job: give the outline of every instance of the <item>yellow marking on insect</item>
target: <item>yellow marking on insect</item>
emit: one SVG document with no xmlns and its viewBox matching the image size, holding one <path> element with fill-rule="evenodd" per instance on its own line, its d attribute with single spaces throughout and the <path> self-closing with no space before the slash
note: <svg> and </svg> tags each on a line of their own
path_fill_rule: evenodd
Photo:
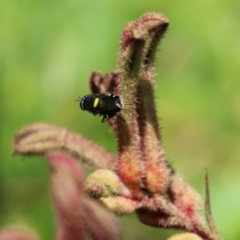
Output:
<svg viewBox="0 0 240 240">
<path fill-rule="evenodd" d="M 96 108 L 100 100 L 99 98 L 96 98 L 94 101 L 93 107 Z"/>
</svg>

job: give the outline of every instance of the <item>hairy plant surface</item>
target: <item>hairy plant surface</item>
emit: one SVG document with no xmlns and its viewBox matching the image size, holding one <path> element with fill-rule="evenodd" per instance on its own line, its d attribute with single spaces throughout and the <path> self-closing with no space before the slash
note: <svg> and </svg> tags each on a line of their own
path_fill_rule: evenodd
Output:
<svg viewBox="0 0 240 240">
<path fill-rule="evenodd" d="M 104 76 L 99 72 L 93 72 L 90 77 L 90 88 L 93 94 L 100 94 L 115 93 L 120 97 L 124 105 L 123 110 L 115 117 L 107 121 L 117 137 L 118 155 L 114 156 L 101 147 L 80 135 L 46 123 L 36 123 L 25 127 L 18 131 L 14 137 L 13 144 L 13 153 L 24 155 L 45 155 L 51 170 L 51 185 L 53 201 L 57 219 L 55 239 L 59 240 L 84 239 L 87 235 L 94 239 L 121 239 L 119 227 L 113 213 L 117 215 L 126 215 L 135 212 L 142 223 L 154 227 L 179 229 L 186 232 L 172 236 L 169 240 L 192 239 L 200 239 L 213 240 L 222 239 L 215 226 L 211 215 L 207 174 L 206 175 L 206 193 L 205 208 L 207 225 L 201 215 L 202 202 L 198 193 L 182 179 L 172 167 L 166 162 L 162 145 L 155 103 L 154 92 L 155 73 L 154 64 L 155 56 L 159 43 L 168 27 L 168 20 L 164 15 L 156 13 L 147 13 L 137 20 L 128 23 L 124 26 L 121 38 L 117 69 Z M 37 239 L 29 233 L 10 229 L 0 232 L 0 239 L 22 239 L 23 233 L 29 236 L 23 239 Z M 96 170 L 86 178 L 78 162 L 84 163 Z"/>
</svg>

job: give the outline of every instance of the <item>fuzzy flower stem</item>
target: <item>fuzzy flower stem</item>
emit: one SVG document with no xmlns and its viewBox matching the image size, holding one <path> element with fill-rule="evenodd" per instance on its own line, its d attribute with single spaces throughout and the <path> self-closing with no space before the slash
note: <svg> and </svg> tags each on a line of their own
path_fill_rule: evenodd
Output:
<svg viewBox="0 0 240 240">
<path fill-rule="evenodd" d="M 118 118 L 117 123 L 118 129 L 117 133 L 119 154 L 117 166 L 117 172 L 122 181 L 133 190 L 135 196 L 140 194 L 140 183 L 143 176 L 143 167 L 142 156 L 140 153 L 140 139 L 139 128 L 137 120 L 137 114 L 135 102 L 138 88 L 139 74 L 139 70 L 141 66 L 141 56 L 143 52 L 145 30 L 136 22 L 131 22 L 124 26 L 121 42 L 118 64 L 119 74 L 118 85 L 116 91 L 121 97 L 124 103 L 123 118 L 124 119 Z"/>
<path fill-rule="evenodd" d="M 205 213 L 207 222 L 210 229 L 212 233 L 212 234 L 216 236 L 216 239 L 221 239 L 220 233 L 218 231 L 216 227 L 212 216 L 211 209 L 210 196 L 209 185 L 209 181 L 208 176 L 206 168 L 205 170 L 205 202 Z"/>
<path fill-rule="evenodd" d="M 183 229 L 188 232 L 195 233 L 200 236 L 206 240 L 211 240 L 222 239 L 220 238 L 216 238 L 206 227 L 201 221 L 197 220 L 190 219 L 184 214 L 175 206 L 162 197 L 155 197 L 151 199 L 146 199 L 146 201 L 142 201 L 142 205 L 137 212 L 140 221 L 146 224 L 151 226 L 168 228 Z"/>
<path fill-rule="evenodd" d="M 61 149 L 66 151 L 76 158 L 94 168 L 113 168 L 115 164 L 115 157 L 104 149 L 96 144 L 86 139 L 79 135 L 66 130 L 65 128 L 61 128 L 45 123 L 36 123 L 22 128 L 15 135 L 13 141 L 13 150 L 14 154 L 31 155 L 35 155 L 44 154 L 49 151 L 57 149 Z"/>
<path fill-rule="evenodd" d="M 88 198 L 84 193 L 84 189 L 83 185 L 84 175 L 82 170 L 75 159 L 68 153 L 61 151 L 50 151 L 46 156 L 52 172 L 51 177 L 51 182 L 53 197 L 57 220 L 56 240 L 68 240 L 85 239 L 86 234 L 89 234 L 93 240 L 111 239 L 115 240 L 119 240 L 120 236 L 117 223 L 111 214 L 101 205 L 93 200 Z"/>
<path fill-rule="evenodd" d="M 155 13 L 150 13 L 142 16 L 139 20 L 126 24 L 123 31 L 120 48 L 120 53 L 118 61 L 118 70 L 119 74 L 117 84 L 117 92 L 121 97 L 124 103 L 124 108 L 123 113 L 117 122 L 118 128 L 117 134 L 119 151 L 119 156 L 117 166 L 117 172 L 123 182 L 127 185 L 134 189 L 139 189 L 140 184 L 144 183 L 150 192 L 163 194 L 167 188 L 169 172 L 165 164 L 160 138 L 158 122 L 155 106 L 153 90 L 154 77 L 153 64 L 157 47 L 159 42 L 167 28 L 168 24 L 168 20 L 164 15 Z"/>
<path fill-rule="evenodd" d="M 139 122 L 141 136 L 141 140 L 145 164 L 146 172 L 144 184 L 145 184 L 150 192 L 163 194 L 167 188 L 169 171 L 165 164 L 164 153 L 160 137 L 160 134 L 154 95 L 155 72 L 154 65 L 155 56 L 159 43 L 167 29 L 168 25 L 168 19 L 162 14 L 151 13 L 143 15 L 141 19 L 139 20 L 147 30 L 148 36 L 146 39 L 144 47 L 144 53 L 142 57 L 142 66 L 140 74 L 139 87 L 139 102 L 138 106 Z"/>
</svg>

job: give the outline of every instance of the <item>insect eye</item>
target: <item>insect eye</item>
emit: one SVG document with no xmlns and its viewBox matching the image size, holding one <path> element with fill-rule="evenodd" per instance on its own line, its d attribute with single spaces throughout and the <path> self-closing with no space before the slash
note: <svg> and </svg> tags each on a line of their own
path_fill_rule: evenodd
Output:
<svg viewBox="0 0 240 240">
<path fill-rule="evenodd" d="M 122 108 L 122 105 L 118 103 L 116 103 L 116 105 L 118 108 Z"/>
<path fill-rule="evenodd" d="M 81 99 L 79 104 L 81 109 L 84 110 L 92 111 L 91 110 L 93 107 L 94 109 L 95 100 L 97 99 L 95 95 L 86 95 Z"/>
<path fill-rule="evenodd" d="M 80 101 L 80 103 L 79 104 L 81 109 L 84 110 L 85 108 L 84 107 L 85 97 L 83 97 Z"/>
</svg>

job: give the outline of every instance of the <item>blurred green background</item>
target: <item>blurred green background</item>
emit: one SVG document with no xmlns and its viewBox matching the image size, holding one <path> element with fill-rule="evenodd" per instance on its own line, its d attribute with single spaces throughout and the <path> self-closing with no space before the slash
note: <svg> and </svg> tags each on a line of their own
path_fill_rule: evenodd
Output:
<svg viewBox="0 0 240 240">
<path fill-rule="evenodd" d="M 236 0 L 169 1 L 149 0 L 141 3 L 135 0 L 129 1 L 78 1 L 74 0 L 66 1 L 18 1 L 0 1 L 0 226 L 19 223 L 29 226 L 44 240 L 51 240 L 54 234 L 53 211 L 51 204 L 49 185 L 49 169 L 43 158 L 39 157 L 24 158 L 11 155 L 11 140 L 15 132 L 23 126 L 34 122 L 45 121 L 78 132 L 116 154 L 116 145 L 114 137 L 107 124 L 101 124 L 101 119 L 79 109 L 78 105 L 74 100 L 79 96 L 89 93 L 88 80 L 91 71 L 97 69 L 105 73 L 115 68 L 122 26 L 127 22 L 138 18 L 144 13 L 151 11 L 162 12 L 170 19 L 170 26 L 158 52 L 156 65 L 157 75 L 156 98 L 162 131 L 163 142 L 167 158 L 185 179 L 204 197 L 204 168 L 208 169 L 210 180 L 212 211 L 218 229 L 226 239 L 240 239 L 240 175 L 240 76 L 240 2 Z M 157 229 L 142 225 L 134 215 L 121 218 L 124 239 L 164 239 L 173 232 Z"/>
</svg>

